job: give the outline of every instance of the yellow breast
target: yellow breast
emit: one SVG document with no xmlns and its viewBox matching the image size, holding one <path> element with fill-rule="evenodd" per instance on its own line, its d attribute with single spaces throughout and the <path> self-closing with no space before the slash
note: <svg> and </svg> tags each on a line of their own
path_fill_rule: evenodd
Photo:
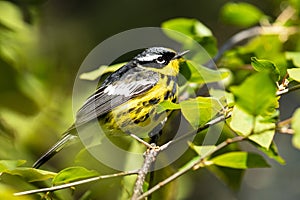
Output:
<svg viewBox="0 0 300 200">
<path fill-rule="evenodd" d="M 109 132 L 109 134 L 118 134 L 119 132 L 128 133 L 128 132 L 139 135 L 139 136 L 147 134 L 159 124 L 163 120 L 167 117 L 167 113 L 158 114 L 156 111 L 157 105 L 161 102 L 165 100 L 176 102 L 178 94 L 178 87 L 176 79 L 174 76 L 167 76 L 162 74 L 160 79 L 156 85 L 148 91 L 136 97 L 135 97 L 115 108 L 105 116 L 102 123 L 106 128 Z"/>
</svg>

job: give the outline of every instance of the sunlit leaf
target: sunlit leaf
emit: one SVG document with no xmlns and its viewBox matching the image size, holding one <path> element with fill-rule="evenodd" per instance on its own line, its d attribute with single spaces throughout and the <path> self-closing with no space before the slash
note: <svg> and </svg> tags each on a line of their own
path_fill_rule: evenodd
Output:
<svg viewBox="0 0 300 200">
<path fill-rule="evenodd" d="M 180 105 L 175 103 L 173 103 L 169 101 L 164 101 L 162 102 L 158 105 L 156 112 L 157 111 L 159 113 L 160 113 L 167 110 L 173 110 L 180 109 Z"/>
<path fill-rule="evenodd" d="M 229 73 L 230 72 L 225 71 L 221 71 L 208 69 L 208 68 L 201 65 L 197 64 L 192 61 L 187 61 L 186 63 L 191 72 L 191 76 L 189 80 L 187 81 L 200 84 L 207 83 L 216 82 L 228 77 Z"/>
<path fill-rule="evenodd" d="M 300 52 L 286 52 L 285 55 L 286 59 L 294 61 L 293 62 L 293 63 L 296 67 L 300 67 Z"/>
<path fill-rule="evenodd" d="M 231 128 L 239 134 L 244 136 L 248 136 L 248 139 L 254 142 L 264 148 L 268 149 L 271 144 L 272 143 L 275 132 L 275 123 L 273 122 L 266 121 L 264 117 L 260 116 L 255 117 L 249 114 L 243 110 L 238 107 L 240 106 L 235 106 L 233 109 L 232 116 L 231 120 L 229 124 Z"/>
<path fill-rule="evenodd" d="M 229 124 L 231 128 L 239 134 L 244 136 L 248 136 L 253 130 L 254 121 L 254 117 L 243 110 L 238 107 L 240 106 L 234 106 L 232 113 L 232 115 L 231 120 Z"/>
<path fill-rule="evenodd" d="M 195 128 L 197 128 L 213 118 L 218 112 L 222 110 L 222 106 L 218 100 L 214 98 L 206 97 L 198 97 L 193 99 L 189 99 L 185 101 L 180 102 L 181 111 L 183 115 L 191 125 Z"/>
<path fill-rule="evenodd" d="M 274 106 L 274 100 L 276 100 L 275 92 L 277 91 L 276 86 L 267 73 L 260 72 L 253 75 L 248 78 L 240 85 L 231 87 L 231 90 L 235 96 L 236 104 L 246 111 L 250 114 L 256 116 L 265 112 L 271 107 Z"/>
<path fill-rule="evenodd" d="M 216 165 L 220 166 L 233 168 L 240 169 L 254 168 L 263 167 L 269 167 L 269 165 L 261 155 L 253 153 L 243 152 L 229 152 L 231 153 L 226 153 L 216 157 L 215 157 L 209 161 L 211 161 Z"/>
<path fill-rule="evenodd" d="M 19 167 L 11 170 L 6 170 L 2 172 L 5 173 L 12 175 L 16 175 L 20 176 L 24 179 L 29 182 L 42 181 L 47 180 L 54 177 L 57 174 L 52 172 L 38 169 L 23 167 Z"/>
<path fill-rule="evenodd" d="M 290 69 L 287 69 L 287 71 L 289 75 L 289 77 L 298 82 L 300 82 L 300 68 L 294 68 Z"/>
<path fill-rule="evenodd" d="M 261 133 L 254 134 L 249 136 L 248 139 L 252 140 L 253 141 L 263 147 L 267 149 L 268 149 L 273 140 L 275 133 L 275 129 L 273 130 L 266 130 Z"/>
<path fill-rule="evenodd" d="M 209 28 L 208 28 L 202 23 L 196 19 L 184 18 L 176 18 L 164 22 L 161 27 L 164 28 L 164 32 L 171 38 L 185 45 L 183 46 L 188 49 L 193 50 L 194 46 L 193 42 L 195 41 L 199 44 L 211 55 L 215 55 L 217 51 L 216 39 L 214 38 L 212 33 Z M 173 31 L 168 31 L 171 30 Z M 177 34 L 180 33 L 182 34 Z"/>
<path fill-rule="evenodd" d="M 97 69 L 89 72 L 83 73 L 79 76 L 80 79 L 93 81 L 94 80 L 95 80 L 103 75 L 107 73 L 110 73 L 115 71 L 122 67 L 125 63 L 119 63 L 114 65 L 108 66 L 104 66 L 106 65 L 101 66 Z"/>
<path fill-rule="evenodd" d="M 11 170 L 15 169 L 20 166 L 24 164 L 25 163 L 27 162 L 24 160 L 0 160 L 0 172 L 3 172 L 7 170 Z"/>
<path fill-rule="evenodd" d="M 255 70 L 261 72 L 265 71 L 269 73 L 274 81 L 278 81 L 280 77 L 280 72 L 277 66 L 272 62 L 268 60 L 260 59 L 258 59 L 254 57 L 252 57 L 251 60 L 251 64 Z"/>
<path fill-rule="evenodd" d="M 294 134 L 292 141 L 293 145 L 297 148 L 300 149 L 300 109 L 298 108 L 294 113 L 292 119 L 292 127 L 295 133 Z"/>
<path fill-rule="evenodd" d="M 74 181 L 92 177 L 100 175 L 99 174 L 99 173 L 93 170 L 89 170 L 83 167 L 79 167 L 71 167 L 64 169 L 61 171 L 53 178 L 52 183 L 54 185 L 58 185 L 71 182 Z"/>
<path fill-rule="evenodd" d="M 247 3 L 228 3 L 223 6 L 223 7 L 221 11 L 221 19 L 227 23 L 238 26 L 242 27 L 246 27 L 251 26 L 259 22 L 260 20 L 264 15 L 259 9 L 252 5 Z"/>
<path fill-rule="evenodd" d="M 20 29 L 24 28 L 24 23 L 21 11 L 20 10 L 17 6 L 9 2 L 4 1 L 0 1 L 0 14 L 1 12 L 0 19 L 0 24 L 2 24 L 14 30 L 15 29 Z"/>
<path fill-rule="evenodd" d="M 194 36 L 196 35 L 200 37 L 212 36 L 212 32 L 204 25 L 196 19 L 182 18 L 176 18 L 164 22 L 162 25 L 163 28 L 165 28 L 177 31 L 189 36 Z"/>
<path fill-rule="evenodd" d="M 225 106 L 232 107 L 234 104 L 234 96 L 233 94 L 223 90 L 213 89 L 212 88 L 209 92 L 211 96 L 219 99 L 223 104 L 223 106 Z"/>
<path fill-rule="evenodd" d="M 254 134 L 250 135 L 248 138 L 261 146 L 267 149 L 269 149 L 270 146 L 273 140 L 275 133 L 275 128 L 276 126 L 274 122 L 270 122 L 265 120 L 265 118 L 261 116 L 257 116 L 256 119 L 255 123 Z"/>
</svg>

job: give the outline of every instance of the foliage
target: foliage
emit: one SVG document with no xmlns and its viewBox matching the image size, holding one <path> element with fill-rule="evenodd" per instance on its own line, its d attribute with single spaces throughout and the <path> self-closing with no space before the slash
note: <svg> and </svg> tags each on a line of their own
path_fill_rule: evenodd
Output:
<svg viewBox="0 0 300 200">
<path fill-rule="evenodd" d="M 238 46 L 241 41 L 234 41 L 231 48 L 217 50 L 217 40 L 212 31 L 197 19 L 183 18 L 174 18 L 162 23 L 162 28 L 174 30 L 183 34 L 195 41 L 209 53 L 204 56 L 195 50 L 190 41 L 166 31 L 167 36 L 181 44 L 185 50 L 191 48 L 192 54 L 180 68 L 184 79 L 180 85 L 181 102 L 177 103 L 162 102 L 157 109 L 157 113 L 168 110 L 179 111 L 197 134 L 193 141 L 188 142 L 189 149 L 175 164 L 176 170 L 171 166 L 158 172 L 163 180 L 174 175 L 174 179 L 189 171 L 206 168 L 231 188 L 237 189 L 242 180 L 244 171 L 250 168 L 259 168 L 272 167 L 268 162 L 272 160 L 285 165 L 285 160 L 281 157 L 273 138 L 277 134 L 292 135 L 291 143 L 295 148 L 300 149 L 300 111 L 299 107 L 289 119 L 282 121 L 279 110 L 287 105 L 279 104 L 280 98 L 286 94 L 300 88 L 300 60 L 299 1 L 289 1 L 277 18 L 268 17 L 263 11 L 247 3 L 226 3 L 221 10 L 221 18 L 224 22 L 243 28 L 258 25 L 259 31 L 247 37 L 243 44 Z M 99 180 L 96 187 L 91 189 L 76 187 L 80 192 L 74 196 L 71 190 L 51 192 L 44 195 L 14 197 L 12 193 L 44 187 L 61 186 L 100 176 L 99 174 L 112 174 L 116 172 L 97 162 L 90 156 L 81 151 L 78 155 L 86 161 L 77 161 L 76 166 L 71 162 L 64 161 L 62 165 L 52 166 L 48 171 L 30 168 L 23 159 L 31 161 L 36 157 L 36 152 L 42 152 L 47 148 L 33 143 L 32 138 L 44 132 L 39 141 L 63 130 L 73 120 L 68 116 L 71 112 L 67 105 L 71 104 L 70 94 L 61 89 L 66 83 L 55 84 L 64 73 L 56 73 L 57 69 L 52 69 L 53 61 L 38 49 L 39 24 L 28 24 L 23 20 L 21 9 L 10 2 L 0 1 L 0 8 L 0 136 L 0 172 L 1 176 L 0 199 L 34 199 L 38 198 L 51 199 L 69 199 L 76 198 L 87 199 L 91 196 L 107 198 L 124 198 L 131 195 L 131 189 L 136 177 L 115 178 L 104 183 Z M 209 123 L 218 118 L 226 122 L 216 143 L 208 145 L 203 142 L 209 127 L 214 125 Z M 104 74 L 110 73 L 121 67 L 123 63 L 110 66 L 100 66 L 97 70 L 81 74 L 80 78 L 91 81 Z M 224 90 L 211 89 L 208 96 L 199 96 L 209 83 L 222 85 Z M 173 181 L 169 188 L 155 192 L 163 197 L 170 197 L 168 191 L 176 189 L 177 185 Z M 215 62 L 219 69 L 208 68 L 208 56 L 220 56 Z M 253 148 L 246 149 L 239 147 L 242 140 Z M 151 183 L 145 182 L 143 187 L 145 192 L 151 188 Z M 100 191 L 99 187 L 105 187 L 109 183 L 111 191 Z M 19 142 L 18 138 L 26 138 L 26 144 L 22 146 Z M 130 148 L 141 149 L 140 145 L 134 144 Z M 34 5 L 31 10 L 39 10 Z M 61 115 L 61 120 L 57 120 L 57 115 Z M 119 189 L 123 183 L 125 189 Z M 124 165 L 131 163 L 129 159 Z M 73 156 L 66 156 L 67 160 Z"/>
</svg>

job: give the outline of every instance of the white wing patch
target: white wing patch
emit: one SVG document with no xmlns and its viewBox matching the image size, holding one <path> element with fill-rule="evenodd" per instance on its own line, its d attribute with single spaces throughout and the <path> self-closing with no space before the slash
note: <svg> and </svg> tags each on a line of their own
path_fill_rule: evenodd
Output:
<svg viewBox="0 0 300 200">
<path fill-rule="evenodd" d="M 155 83 L 154 81 L 144 80 L 138 80 L 140 81 L 135 81 L 133 82 L 120 85 L 108 85 L 103 92 L 107 94 L 108 95 L 122 95 L 126 97 L 132 96 L 136 91 L 138 88 L 136 87 L 141 87 L 146 86 L 150 84 L 154 84 Z"/>
</svg>

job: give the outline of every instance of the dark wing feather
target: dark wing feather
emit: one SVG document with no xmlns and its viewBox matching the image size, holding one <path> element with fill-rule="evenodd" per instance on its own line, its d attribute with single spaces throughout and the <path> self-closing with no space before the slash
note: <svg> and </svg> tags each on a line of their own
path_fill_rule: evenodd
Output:
<svg viewBox="0 0 300 200">
<path fill-rule="evenodd" d="M 79 126 L 88 122 L 102 115 L 107 113 L 116 107 L 124 103 L 132 98 L 144 93 L 153 87 L 159 80 L 159 76 L 157 72 L 149 71 L 136 67 L 130 67 L 125 65 L 121 69 L 115 72 L 105 80 L 102 86 L 91 96 L 87 100 L 77 113 L 76 118 L 76 126 Z"/>
</svg>

